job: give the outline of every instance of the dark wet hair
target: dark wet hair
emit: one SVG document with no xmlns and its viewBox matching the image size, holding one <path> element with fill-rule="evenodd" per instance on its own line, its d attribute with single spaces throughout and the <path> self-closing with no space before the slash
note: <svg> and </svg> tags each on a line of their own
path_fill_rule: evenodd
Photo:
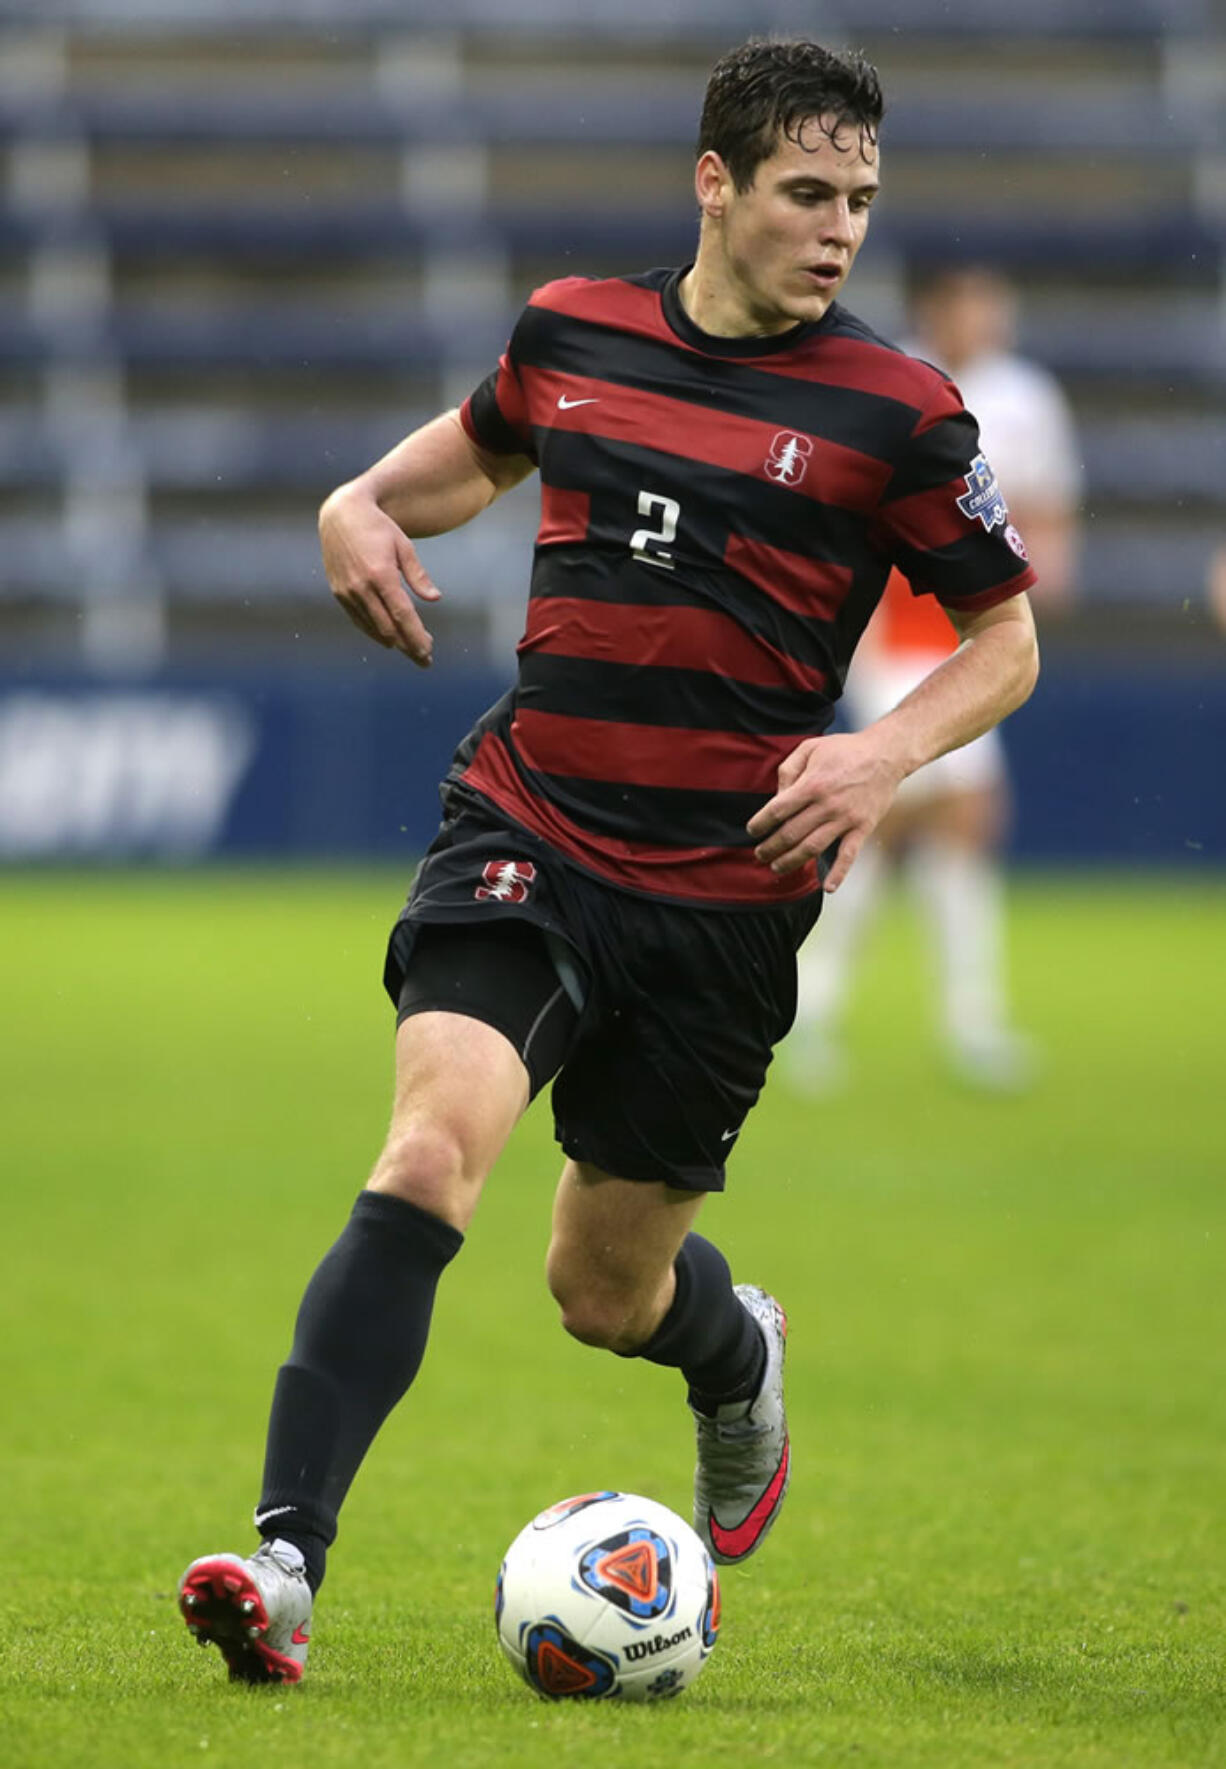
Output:
<svg viewBox="0 0 1226 1769">
<path fill-rule="evenodd" d="M 847 129 L 875 144 L 885 108 L 877 70 L 861 54 L 833 52 L 810 40 L 752 39 L 723 55 L 713 68 L 706 89 L 696 153 L 715 151 L 724 161 L 739 191 L 752 186 L 758 165 L 775 151 L 780 138 L 799 142 L 807 125 L 816 125 L 819 119 L 832 119 L 835 126 L 827 131 L 833 141 Z"/>
</svg>

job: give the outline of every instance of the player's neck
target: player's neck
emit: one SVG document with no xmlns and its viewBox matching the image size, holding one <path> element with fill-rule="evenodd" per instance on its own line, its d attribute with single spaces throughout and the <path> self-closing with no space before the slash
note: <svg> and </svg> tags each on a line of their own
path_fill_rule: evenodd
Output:
<svg viewBox="0 0 1226 1769">
<path fill-rule="evenodd" d="M 727 338 L 772 336 L 793 330 L 797 322 L 791 318 L 781 316 L 775 324 L 765 324 L 750 309 L 740 292 L 722 272 L 718 272 L 706 261 L 700 248 L 698 259 L 677 285 L 678 296 L 688 317 L 697 328 L 711 337 Z"/>
</svg>

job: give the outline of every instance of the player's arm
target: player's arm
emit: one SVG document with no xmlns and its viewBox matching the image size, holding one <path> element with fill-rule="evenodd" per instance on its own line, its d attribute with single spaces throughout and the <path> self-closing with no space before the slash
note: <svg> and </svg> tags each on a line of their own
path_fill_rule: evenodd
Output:
<svg viewBox="0 0 1226 1769">
<path fill-rule="evenodd" d="M 1019 594 L 976 615 L 948 611 L 961 641 L 959 648 L 932 671 L 895 708 L 872 726 L 885 749 L 901 769 L 900 781 L 930 761 L 975 739 L 1002 721 L 1028 698 L 1037 680 L 1039 663 L 1034 620 L 1027 594 Z"/>
<path fill-rule="evenodd" d="M 1080 540 L 1080 515 L 1084 470 L 1074 418 L 1067 398 L 1056 380 L 1031 366 L 1028 401 L 1017 416 L 1025 418 L 1027 446 L 1025 459 L 1011 462 L 1008 483 L 1010 519 L 1025 537 L 1026 548 L 1038 579 L 1029 591 L 1040 620 L 1046 615 L 1068 613 L 1076 598 Z"/>
<path fill-rule="evenodd" d="M 888 809 L 901 781 L 931 760 L 966 743 L 993 727 L 1028 698 L 1038 675 L 1038 654 L 1033 618 L 1026 594 L 1018 594 L 977 615 L 952 615 L 962 643 L 887 715 L 858 732 L 804 740 L 779 768 L 777 793 L 748 824 L 758 859 L 780 874 L 790 873 L 838 841 L 839 853 L 824 884 L 828 892 L 838 888 L 863 844 Z"/>
<path fill-rule="evenodd" d="M 529 474 L 534 464 L 524 455 L 493 455 L 474 442 L 461 424 L 458 411 L 448 411 L 410 435 L 364 473 L 333 492 L 320 509 L 319 527 L 324 566 L 334 596 L 355 625 L 382 646 L 399 650 L 422 668 L 431 662 L 433 641 L 405 588 L 422 601 L 436 601 L 440 594 L 421 562 L 412 541 L 460 527 Z"/>
<path fill-rule="evenodd" d="M 1072 607 L 1075 597 L 1079 526 L 1075 507 L 1034 497 L 1026 501 L 1011 499 L 1010 513 L 1017 526 L 1025 536 L 1028 553 L 1037 573 L 1037 581 L 1030 593 L 1041 618 L 1048 614 L 1064 615 Z"/>
</svg>

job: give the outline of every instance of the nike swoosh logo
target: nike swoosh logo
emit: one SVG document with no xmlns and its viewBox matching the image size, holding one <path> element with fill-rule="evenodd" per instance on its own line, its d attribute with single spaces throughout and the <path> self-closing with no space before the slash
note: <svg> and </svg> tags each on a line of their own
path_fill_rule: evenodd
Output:
<svg viewBox="0 0 1226 1769">
<path fill-rule="evenodd" d="M 296 1507 L 292 1505 L 283 1505 L 255 1515 L 253 1521 L 256 1528 L 261 1529 L 265 1523 L 274 1518 L 294 1511 Z"/>
<path fill-rule="evenodd" d="M 299 1626 L 292 1635 L 292 1643 L 296 1645 L 304 1645 L 309 1644 L 310 1638 L 310 1632 L 302 1626 Z"/>
<path fill-rule="evenodd" d="M 738 1134 L 738 1128 L 726 1130 L 721 1134 L 720 1140 L 725 1142 L 734 1139 Z"/>
<path fill-rule="evenodd" d="M 719 1524 L 712 1510 L 708 1515 L 708 1526 L 712 1544 L 718 1554 L 728 1562 L 743 1558 L 752 1551 L 782 1500 L 787 1484 L 790 1461 L 790 1438 L 785 1444 L 781 1460 L 771 1481 L 747 1517 L 733 1529 L 726 1529 Z"/>
<path fill-rule="evenodd" d="M 570 399 L 562 394 L 557 401 L 557 408 L 563 410 L 568 410 L 591 403 L 599 402 L 597 398 Z"/>
</svg>

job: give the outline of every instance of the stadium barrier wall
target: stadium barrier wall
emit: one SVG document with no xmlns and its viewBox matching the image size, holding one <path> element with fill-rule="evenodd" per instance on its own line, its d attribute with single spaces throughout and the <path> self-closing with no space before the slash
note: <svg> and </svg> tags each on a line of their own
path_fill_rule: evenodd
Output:
<svg viewBox="0 0 1226 1769">
<path fill-rule="evenodd" d="M 458 739 L 507 684 L 496 671 L 437 668 L 421 675 L 402 661 L 380 655 L 361 667 L 183 669 L 129 681 L 64 672 L 0 671 L 0 861 L 6 864 L 232 860 L 414 860 L 438 827 L 438 784 Z M 1076 657 L 1048 659 L 1038 694 L 1004 727 L 1017 797 L 1013 855 L 1023 863 L 1226 866 L 1226 649 L 1206 659 L 1142 665 Z"/>
</svg>

